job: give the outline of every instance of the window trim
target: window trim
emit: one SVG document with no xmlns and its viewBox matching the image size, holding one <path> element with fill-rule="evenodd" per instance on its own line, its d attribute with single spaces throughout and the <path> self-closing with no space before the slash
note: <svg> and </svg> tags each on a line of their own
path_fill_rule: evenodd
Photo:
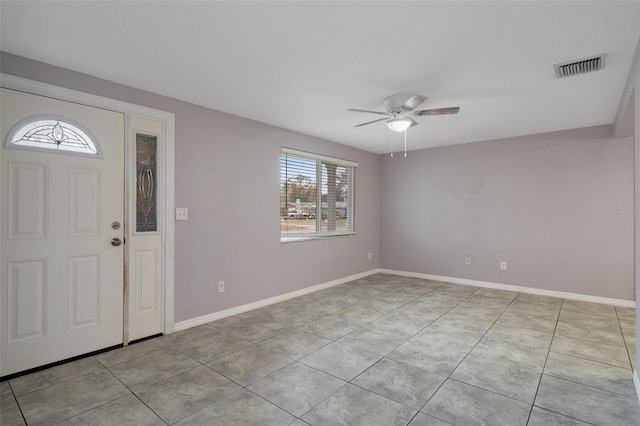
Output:
<svg viewBox="0 0 640 426">
<path fill-rule="evenodd" d="M 349 198 L 348 207 L 351 212 L 352 222 L 352 229 L 347 230 L 321 231 L 322 226 L 321 221 L 316 220 L 316 229 L 315 233 L 311 233 L 294 235 L 287 235 L 280 231 L 280 242 L 283 243 L 329 239 L 340 237 L 356 236 L 356 222 L 355 217 L 356 213 L 355 204 L 356 182 L 355 174 L 359 163 L 352 161 L 308 152 L 285 147 L 281 147 L 279 161 L 281 161 L 283 155 L 289 155 L 303 159 L 316 161 L 316 182 L 318 182 L 316 192 L 316 204 L 322 203 L 322 162 L 351 169 L 349 186 L 351 194 Z M 282 179 L 280 183 L 282 186 Z"/>
<path fill-rule="evenodd" d="M 340 166 L 349 167 L 358 167 L 359 164 L 356 162 L 318 154 L 308 152 L 284 147 L 281 148 L 281 153 L 290 154 L 296 156 L 307 157 L 305 158 L 312 159 L 322 161 L 336 165 Z"/>
</svg>

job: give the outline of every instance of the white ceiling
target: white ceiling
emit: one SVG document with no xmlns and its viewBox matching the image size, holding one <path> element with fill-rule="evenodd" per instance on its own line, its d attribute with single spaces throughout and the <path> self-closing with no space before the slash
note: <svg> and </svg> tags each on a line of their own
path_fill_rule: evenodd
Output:
<svg viewBox="0 0 640 426">
<path fill-rule="evenodd" d="M 0 48 L 5 51 L 138 88 L 377 153 L 390 152 L 390 131 L 382 122 L 358 128 L 353 125 L 379 118 L 374 115 L 346 111 L 350 108 L 383 110 L 383 98 L 394 93 L 418 93 L 430 97 L 420 108 L 461 106 L 458 115 L 417 118 L 421 124 L 408 130 L 409 149 L 438 146 L 613 123 L 640 34 L 640 1 L 579 2 L 575 1 L 549 2 L 381 2 L 202 2 L 180 1 L 124 2 L 1 1 L 1 19 Z M 606 70 L 571 78 L 555 79 L 553 64 L 606 53 Z M 396 149 L 400 149 L 401 134 L 396 134 Z"/>
</svg>

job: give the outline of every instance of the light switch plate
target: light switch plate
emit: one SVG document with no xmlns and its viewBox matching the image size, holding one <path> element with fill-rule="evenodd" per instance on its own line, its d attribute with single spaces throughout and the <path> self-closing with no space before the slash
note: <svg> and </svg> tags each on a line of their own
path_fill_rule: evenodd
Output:
<svg viewBox="0 0 640 426">
<path fill-rule="evenodd" d="M 176 208 L 176 220 L 188 220 L 188 208 Z"/>
</svg>

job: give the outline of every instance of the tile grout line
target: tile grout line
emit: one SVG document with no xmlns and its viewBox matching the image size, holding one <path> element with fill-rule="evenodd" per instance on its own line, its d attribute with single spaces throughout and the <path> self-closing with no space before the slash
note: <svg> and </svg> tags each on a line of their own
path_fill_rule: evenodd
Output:
<svg viewBox="0 0 640 426">
<path fill-rule="evenodd" d="M 58 382 L 46 385 L 46 386 L 35 389 L 17 396 L 13 390 L 13 386 L 10 385 L 15 398 L 22 397 L 47 388 L 53 386 L 71 381 L 87 375 L 95 373 L 103 369 L 107 369 L 107 367 L 105 366 L 92 355 L 87 357 L 61 364 L 50 368 L 53 369 L 58 367 L 67 366 L 79 361 L 84 361 L 92 358 L 99 363 L 102 368 L 94 371 L 85 372 L 85 373 L 74 376 L 70 376 Z M 36 375 L 42 372 L 49 371 L 46 369 L 31 373 L 25 376 L 21 376 L 11 379 L 7 380 L 7 383 L 20 379 L 20 378 L 29 376 L 32 374 Z"/>
<path fill-rule="evenodd" d="M 21 416 L 26 426 L 28 423 L 24 414 L 23 410 L 21 406 L 18 402 L 18 399 L 9 380 L 8 379 L 7 383 L 11 392 L 11 394 L 17 406 Z"/>
<path fill-rule="evenodd" d="M 157 417 L 163 422 L 163 423 L 168 424 L 157 412 L 150 407 L 142 400 L 140 398 L 132 389 L 128 386 L 113 372 L 107 367 L 107 369 L 112 376 L 116 378 L 130 393 L 132 395 L 137 399 L 146 407 Z"/>
<path fill-rule="evenodd" d="M 545 359 L 540 377 L 538 380 L 538 382 L 529 414 L 527 422 L 528 423 L 530 419 L 533 412 L 534 407 L 536 407 L 535 403 L 538 397 L 538 393 L 540 389 L 541 382 L 544 375 L 549 356 L 551 352 L 551 347 L 552 347 L 558 325 L 560 314 L 564 305 L 565 299 L 561 299 L 560 309 L 558 311 L 555 322 L 554 328 Z"/>
<path fill-rule="evenodd" d="M 621 320 L 616 306 L 614 306 L 615 311 L 617 320 L 623 339 L 624 346 L 628 357 L 632 372 L 632 376 L 634 374 L 633 371 L 633 362 L 630 351 L 629 350 L 629 345 L 627 344 L 627 340 L 624 331 L 620 322 Z M 638 395 L 638 398 L 640 398 L 640 395 Z"/>
</svg>

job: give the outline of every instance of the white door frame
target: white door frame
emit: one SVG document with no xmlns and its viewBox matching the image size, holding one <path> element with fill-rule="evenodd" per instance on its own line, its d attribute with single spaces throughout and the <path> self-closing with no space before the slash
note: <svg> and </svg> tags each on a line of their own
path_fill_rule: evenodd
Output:
<svg viewBox="0 0 640 426">
<path fill-rule="evenodd" d="M 164 176 L 164 210 L 162 214 L 164 218 L 161 225 L 162 229 L 162 265 L 163 311 L 163 329 L 165 334 L 173 333 L 174 329 L 174 218 L 175 203 L 174 182 L 175 177 L 174 162 L 175 136 L 175 115 L 172 113 L 99 96 L 15 76 L 0 73 L 0 85 L 7 88 L 100 108 L 107 109 L 123 113 L 125 117 L 127 132 L 129 125 L 129 116 L 134 115 L 149 118 L 164 122 L 165 131 Z M 129 154 L 130 150 L 125 147 L 125 163 L 130 164 Z M 3 256 L 0 252 L 0 262 Z M 127 205 L 131 202 L 126 200 Z M 4 176 L 0 176 L 1 181 Z"/>
</svg>

